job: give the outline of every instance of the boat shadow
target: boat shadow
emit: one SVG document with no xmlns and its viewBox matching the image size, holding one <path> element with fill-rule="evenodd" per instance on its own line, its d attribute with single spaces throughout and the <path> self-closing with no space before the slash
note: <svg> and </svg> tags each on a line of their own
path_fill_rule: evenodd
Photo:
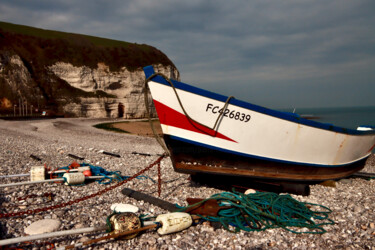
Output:
<svg viewBox="0 0 375 250">
<path fill-rule="evenodd" d="M 292 182 L 274 182 L 267 180 L 258 179 L 242 177 L 227 176 L 207 174 L 192 174 L 191 177 L 192 185 L 202 185 L 227 191 L 233 191 L 233 189 L 240 192 L 244 192 L 249 189 L 253 189 L 257 191 L 280 193 L 287 193 L 306 196 L 310 195 L 310 188 L 309 184 L 304 183 Z"/>
</svg>

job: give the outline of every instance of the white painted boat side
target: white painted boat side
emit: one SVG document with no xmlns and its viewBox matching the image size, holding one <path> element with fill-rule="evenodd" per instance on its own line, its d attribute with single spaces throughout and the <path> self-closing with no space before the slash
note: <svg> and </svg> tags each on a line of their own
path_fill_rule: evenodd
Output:
<svg viewBox="0 0 375 250">
<path fill-rule="evenodd" d="M 214 147 L 237 152 L 242 154 L 251 155 L 264 158 L 297 163 L 334 166 L 352 163 L 366 157 L 371 153 L 370 149 L 375 143 L 375 135 L 355 135 L 340 133 L 297 123 L 230 104 L 227 108 L 237 114 L 251 115 L 250 121 L 246 122 L 233 118 L 223 117 L 217 131 L 235 141 L 227 140 L 177 127 L 162 125 L 163 133 Z M 223 102 L 183 90 L 176 89 L 186 112 L 195 120 L 210 127 L 213 126 L 219 114 L 218 109 L 224 106 Z M 182 114 L 183 111 L 172 88 L 169 86 L 150 81 L 149 86 L 153 99 L 165 105 Z"/>
</svg>

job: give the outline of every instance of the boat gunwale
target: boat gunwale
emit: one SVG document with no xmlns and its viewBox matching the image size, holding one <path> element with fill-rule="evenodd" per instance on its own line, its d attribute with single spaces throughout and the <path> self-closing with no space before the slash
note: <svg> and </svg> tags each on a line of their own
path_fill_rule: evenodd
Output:
<svg viewBox="0 0 375 250">
<path fill-rule="evenodd" d="M 281 119 L 315 128 L 326 130 L 331 132 L 335 132 L 343 134 L 363 136 L 368 135 L 375 135 L 375 130 L 370 130 L 364 131 L 341 127 L 331 124 L 314 121 L 306 119 L 297 114 L 275 110 L 267 108 L 247 102 L 235 98 L 231 98 L 228 103 L 232 105 L 250 110 L 266 115 Z M 228 98 L 228 96 L 223 95 L 216 93 L 190 85 L 185 83 L 170 79 L 176 89 L 188 92 L 225 103 Z M 151 81 L 171 87 L 172 87 L 163 77 L 159 75 L 155 75 L 151 80 Z M 151 76 L 154 72 L 152 65 L 144 68 L 146 79 Z"/>
</svg>

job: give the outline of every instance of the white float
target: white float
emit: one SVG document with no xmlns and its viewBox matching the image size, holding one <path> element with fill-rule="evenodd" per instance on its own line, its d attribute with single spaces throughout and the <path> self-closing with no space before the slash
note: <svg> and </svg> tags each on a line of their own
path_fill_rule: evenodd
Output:
<svg viewBox="0 0 375 250">
<path fill-rule="evenodd" d="M 130 204 L 119 203 L 115 203 L 111 205 L 111 210 L 114 212 L 122 213 L 126 212 L 137 213 L 139 210 L 139 208 L 135 206 Z"/>
<path fill-rule="evenodd" d="M 78 172 L 74 173 L 65 173 L 62 178 L 66 180 L 66 185 L 76 185 L 83 184 L 85 181 L 85 175 L 81 172 Z"/>
<path fill-rule="evenodd" d="M 162 223 L 162 227 L 157 230 L 157 232 L 161 235 L 163 235 L 178 232 L 183 230 L 191 226 L 192 224 L 192 219 L 190 215 L 191 214 L 180 212 L 176 212 L 172 213 L 164 214 L 157 216 L 157 217 L 155 221 Z"/>
</svg>

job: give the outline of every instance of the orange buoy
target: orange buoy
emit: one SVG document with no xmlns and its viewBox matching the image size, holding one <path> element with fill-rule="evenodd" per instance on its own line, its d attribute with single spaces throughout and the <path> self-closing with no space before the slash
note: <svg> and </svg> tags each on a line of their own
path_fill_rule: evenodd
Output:
<svg viewBox="0 0 375 250">
<path fill-rule="evenodd" d="M 91 170 L 87 170 L 83 171 L 84 176 L 92 176 L 92 174 Z"/>
<path fill-rule="evenodd" d="M 75 161 L 69 166 L 69 169 L 76 168 L 80 167 L 80 164 Z"/>
</svg>

